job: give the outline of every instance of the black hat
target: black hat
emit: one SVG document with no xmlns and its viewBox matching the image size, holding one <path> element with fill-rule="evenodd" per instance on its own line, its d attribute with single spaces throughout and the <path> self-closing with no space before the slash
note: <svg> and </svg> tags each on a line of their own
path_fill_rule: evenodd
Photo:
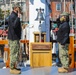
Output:
<svg viewBox="0 0 76 75">
<path fill-rule="evenodd" d="M 13 8 L 16 7 L 22 8 L 21 7 L 19 4 L 20 3 L 16 3 L 12 5 Z"/>
</svg>

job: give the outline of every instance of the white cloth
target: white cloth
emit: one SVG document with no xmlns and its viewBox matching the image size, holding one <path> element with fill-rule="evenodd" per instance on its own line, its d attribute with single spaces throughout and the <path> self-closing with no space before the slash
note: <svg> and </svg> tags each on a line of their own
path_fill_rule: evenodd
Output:
<svg viewBox="0 0 76 75">
<path fill-rule="evenodd" d="M 52 54 L 56 54 L 56 51 L 58 51 L 58 43 L 53 43 Z M 55 39 L 56 41 L 57 37 L 56 33 L 51 30 L 51 35 L 54 41 Z"/>
<path fill-rule="evenodd" d="M 26 27 L 25 29 L 26 33 L 26 40 L 29 40 L 29 28 L 31 27 L 27 26 Z"/>
<path fill-rule="evenodd" d="M 26 36 L 25 32 L 25 28 L 24 30 L 23 28 L 21 36 L 21 40 L 24 40 L 25 38 L 25 34 Z M 25 44 L 21 43 L 21 48 L 23 52 L 24 50 L 24 45 Z"/>
<path fill-rule="evenodd" d="M 24 40 L 25 39 L 25 35 L 26 35 L 25 29 L 23 29 L 22 32 L 21 39 Z"/>
</svg>

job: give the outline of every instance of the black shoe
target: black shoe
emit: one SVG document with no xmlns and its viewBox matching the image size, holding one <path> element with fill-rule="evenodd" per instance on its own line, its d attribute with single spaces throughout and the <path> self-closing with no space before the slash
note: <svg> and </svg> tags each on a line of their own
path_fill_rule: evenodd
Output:
<svg viewBox="0 0 76 75">
<path fill-rule="evenodd" d="M 21 72 L 21 69 L 20 68 L 16 68 L 16 70 L 20 70 Z"/>
</svg>

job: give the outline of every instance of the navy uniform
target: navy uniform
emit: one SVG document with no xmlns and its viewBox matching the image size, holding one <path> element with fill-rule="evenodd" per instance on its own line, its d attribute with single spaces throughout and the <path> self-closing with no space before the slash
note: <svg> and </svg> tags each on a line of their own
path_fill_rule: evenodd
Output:
<svg viewBox="0 0 76 75">
<path fill-rule="evenodd" d="M 57 33 L 57 40 L 59 43 L 59 56 L 62 66 L 63 67 L 59 69 L 59 72 L 67 72 L 69 67 L 69 57 L 68 53 L 69 49 L 69 37 L 70 29 L 69 22 L 69 18 L 67 17 L 69 17 L 67 13 L 66 14 L 64 13 L 60 16 L 62 16 L 60 19 L 61 23 L 59 27 L 59 29 Z"/>
<path fill-rule="evenodd" d="M 13 73 L 17 74 L 21 72 L 15 69 L 16 67 L 15 68 L 16 62 L 17 62 L 19 58 L 18 59 L 19 55 L 19 46 L 20 48 L 19 43 L 20 38 L 21 40 L 21 27 L 20 18 L 19 18 L 17 13 L 13 11 L 12 10 L 11 16 L 10 14 L 8 23 L 9 27 L 8 32 L 8 37 L 10 50 L 10 72 Z M 16 4 L 14 7 L 18 7 Z"/>
</svg>

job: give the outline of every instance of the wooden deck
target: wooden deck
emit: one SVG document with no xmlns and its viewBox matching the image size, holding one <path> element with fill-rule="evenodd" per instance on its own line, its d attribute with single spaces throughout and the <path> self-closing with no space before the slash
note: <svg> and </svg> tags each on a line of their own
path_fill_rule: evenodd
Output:
<svg viewBox="0 0 76 75">
<path fill-rule="evenodd" d="M 25 67 L 21 68 L 21 74 L 17 74 L 20 75 L 65 75 L 63 74 L 68 75 L 76 75 L 76 70 L 72 72 L 66 73 L 58 73 L 58 67 L 52 66 L 54 67 L 48 67 L 36 68 L 32 68 L 32 69 L 29 67 Z M 0 75 L 18 75 L 16 74 L 10 74 L 10 70 L 9 72 L 10 69 L 8 68 L 6 69 L 0 69 Z"/>
</svg>

